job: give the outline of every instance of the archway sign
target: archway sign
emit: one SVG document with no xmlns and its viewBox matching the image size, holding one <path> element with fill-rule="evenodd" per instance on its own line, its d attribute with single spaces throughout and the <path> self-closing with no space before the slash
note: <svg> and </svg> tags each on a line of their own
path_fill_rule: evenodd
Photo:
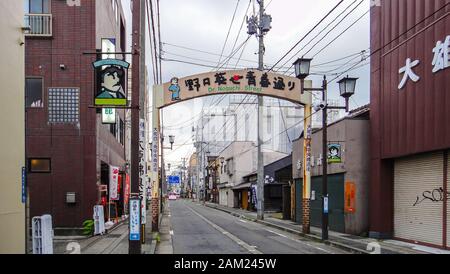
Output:
<svg viewBox="0 0 450 274">
<path fill-rule="evenodd" d="M 296 78 L 274 73 L 267 73 L 262 71 L 251 69 L 246 69 L 242 70 L 234 70 L 205 73 L 181 78 L 173 77 L 170 82 L 160 85 L 153 86 L 152 111 L 153 109 L 152 130 L 152 143 L 151 176 L 150 181 L 152 185 L 152 221 L 157 228 L 157 224 L 159 209 L 159 186 L 158 182 L 160 178 L 159 169 L 160 133 L 160 109 L 174 104 L 192 99 L 206 96 L 226 94 L 244 94 L 259 95 L 278 98 L 292 102 L 296 104 L 304 106 L 304 124 L 306 133 L 305 137 L 303 159 L 303 176 L 305 184 L 304 191 L 304 197 L 309 199 L 310 179 L 310 154 L 311 112 L 312 96 L 310 92 L 301 92 L 301 84 L 300 80 Z M 312 86 L 311 81 L 305 81 L 303 86 L 307 88 Z"/>
</svg>

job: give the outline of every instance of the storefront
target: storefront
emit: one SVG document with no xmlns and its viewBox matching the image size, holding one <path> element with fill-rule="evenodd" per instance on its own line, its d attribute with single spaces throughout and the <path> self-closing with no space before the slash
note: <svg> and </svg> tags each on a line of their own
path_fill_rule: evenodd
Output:
<svg viewBox="0 0 450 274">
<path fill-rule="evenodd" d="M 322 128 L 314 129 L 312 133 L 311 152 L 311 184 L 310 221 L 312 226 L 321 227 L 322 221 L 322 186 L 323 163 L 327 163 L 327 186 L 329 201 L 329 230 L 361 236 L 367 236 L 369 228 L 368 205 L 370 170 L 369 168 L 371 153 L 369 149 L 369 133 L 370 123 L 369 116 L 371 111 L 368 105 L 351 111 L 346 117 L 329 124 L 327 129 L 329 142 L 328 146 L 329 150 L 328 154 L 324 160 L 322 141 Z M 300 224 L 302 223 L 303 175 L 303 137 L 293 141 L 292 171 L 295 182 L 295 196 L 294 221 Z"/>
<path fill-rule="evenodd" d="M 372 7 L 371 18 L 371 49 L 374 53 L 371 58 L 371 142 L 370 223 L 370 236 L 377 238 L 392 238 L 449 250 L 450 229 L 448 202 L 450 131 L 450 57 L 449 53 L 450 39 L 450 17 L 445 13 L 449 11 L 448 3 L 439 0 L 417 1 L 381 0 L 379 4 Z M 413 14 L 407 11 L 418 11 Z"/>
</svg>

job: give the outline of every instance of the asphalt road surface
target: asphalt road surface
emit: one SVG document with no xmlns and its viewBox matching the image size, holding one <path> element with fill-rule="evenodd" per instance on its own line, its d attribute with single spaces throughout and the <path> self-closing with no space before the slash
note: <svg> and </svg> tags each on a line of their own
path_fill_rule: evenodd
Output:
<svg viewBox="0 0 450 274">
<path fill-rule="evenodd" d="M 224 212 L 189 201 L 185 200 L 177 200 L 175 201 L 170 201 L 170 216 L 173 251 L 174 254 L 342 254 L 346 253 L 345 251 L 316 242 L 273 228 L 257 223 L 241 219 Z"/>
</svg>

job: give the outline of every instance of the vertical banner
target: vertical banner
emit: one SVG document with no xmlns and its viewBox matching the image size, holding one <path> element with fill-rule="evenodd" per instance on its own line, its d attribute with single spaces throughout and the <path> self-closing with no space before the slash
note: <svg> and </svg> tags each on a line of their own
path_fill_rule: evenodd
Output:
<svg viewBox="0 0 450 274">
<path fill-rule="evenodd" d="M 356 212 L 355 203 L 356 190 L 356 186 L 354 182 L 346 182 L 345 185 L 345 203 L 344 212 L 347 213 L 354 213 Z"/>
<path fill-rule="evenodd" d="M 147 202 L 146 204 L 147 178 L 146 155 L 145 132 L 145 120 L 140 118 L 139 131 L 139 169 L 139 196 L 141 200 L 141 220 L 142 224 L 146 224 L 146 210 Z"/>
<path fill-rule="evenodd" d="M 132 241 L 139 241 L 141 237 L 140 234 L 140 228 L 141 222 L 140 218 L 141 214 L 140 212 L 141 204 L 140 198 L 134 197 L 130 199 L 129 209 L 130 208 L 129 230 L 129 240 Z"/>
<path fill-rule="evenodd" d="M 119 170 L 119 167 L 111 166 L 110 167 L 110 181 L 109 196 L 110 200 L 119 200 L 118 189 Z"/>
<path fill-rule="evenodd" d="M 152 151 L 151 162 L 152 167 L 151 165 L 152 179 L 151 177 L 152 183 L 152 197 L 157 197 L 158 193 L 159 170 L 158 171 L 159 162 L 158 164 L 159 150 L 159 132 L 157 128 L 153 128 L 152 135 L 152 146 L 151 153 Z"/>
<path fill-rule="evenodd" d="M 125 179 L 124 194 L 124 205 L 128 205 L 130 193 L 130 177 L 127 173 L 126 175 Z"/>
<path fill-rule="evenodd" d="M 310 105 L 305 105 L 304 108 L 304 138 L 303 170 L 303 199 L 310 199 L 311 179 L 311 139 L 312 135 L 311 120 L 311 114 L 312 110 Z"/>
</svg>

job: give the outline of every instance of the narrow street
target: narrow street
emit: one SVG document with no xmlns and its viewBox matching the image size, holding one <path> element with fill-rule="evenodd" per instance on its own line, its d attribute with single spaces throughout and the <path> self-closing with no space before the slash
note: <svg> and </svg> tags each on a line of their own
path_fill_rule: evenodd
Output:
<svg viewBox="0 0 450 274">
<path fill-rule="evenodd" d="M 209 208 L 195 202 L 184 200 L 178 200 L 176 201 L 171 201 L 169 206 L 170 212 L 170 218 L 173 249 L 173 254 L 343 254 L 347 252 L 316 242 L 304 239 L 288 233 L 256 223 L 240 219 L 224 212 Z"/>
</svg>

